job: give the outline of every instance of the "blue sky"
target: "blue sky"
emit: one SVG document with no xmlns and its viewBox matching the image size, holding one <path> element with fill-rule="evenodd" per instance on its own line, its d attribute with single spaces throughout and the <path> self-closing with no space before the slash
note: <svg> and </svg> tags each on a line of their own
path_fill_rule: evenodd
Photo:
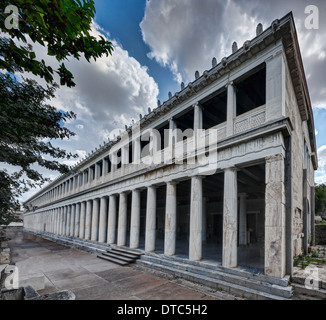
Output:
<svg viewBox="0 0 326 320">
<path fill-rule="evenodd" d="M 150 48 L 143 40 L 140 25 L 144 15 L 146 4 L 146 0 L 95 0 L 96 11 L 95 22 L 105 29 L 110 34 L 111 38 L 116 40 L 124 49 L 128 51 L 129 55 L 133 57 L 143 65 L 148 67 L 148 74 L 154 78 L 159 85 L 160 93 L 158 97 L 159 100 L 164 101 L 167 99 L 169 91 L 174 92 L 178 91 L 180 87 L 174 79 L 173 75 L 169 69 L 163 67 L 154 60 L 149 58 L 147 54 L 150 52 Z"/>
<path fill-rule="evenodd" d="M 146 5 L 150 7 L 146 0 L 96 0 L 96 12 L 95 22 L 97 23 L 109 33 L 111 38 L 116 40 L 127 52 L 144 66 L 148 67 L 148 74 L 153 77 L 158 85 L 159 91 L 158 99 L 162 101 L 166 100 L 169 91 L 174 92 L 178 91 L 180 87 L 180 83 L 176 80 L 176 74 L 172 72 L 168 63 L 164 64 L 158 59 L 149 57 L 152 49 L 149 44 L 145 42 L 144 30 L 142 30 L 141 23 L 144 19 L 146 9 Z M 307 30 L 302 27 L 303 21 L 308 15 L 303 10 L 310 4 L 318 5 L 319 13 L 319 19 L 323 19 L 326 6 L 323 1 L 319 1 L 312 3 L 308 1 L 287 1 L 287 4 L 281 1 L 276 1 L 274 6 L 270 6 L 268 11 L 265 5 L 268 1 L 246 1 L 217 1 L 203 0 L 200 5 L 203 12 L 193 3 L 200 1 L 194 0 L 179 1 L 179 7 L 184 6 L 184 10 L 178 11 L 176 1 L 170 0 L 152 0 L 152 6 L 153 10 L 161 8 L 161 11 L 157 11 L 157 15 L 154 30 L 162 16 L 162 9 L 172 8 L 179 13 L 179 23 L 182 24 L 189 11 L 189 7 L 195 7 L 198 11 L 198 16 L 204 19 L 205 9 L 214 9 L 218 11 L 223 11 L 223 3 L 231 3 L 238 4 L 245 14 L 251 15 L 253 20 L 257 17 L 261 18 L 262 22 L 268 22 L 268 17 L 279 18 L 290 11 L 293 11 L 296 21 L 300 25 L 296 28 L 303 33 L 298 35 L 307 42 L 314 37 L 315 42 L 321 41 L 319 34 L 325 31 L 324 24 L 319 26 L 321 30 Z M 314 107 L 317 148 L 323 153 L 323 146 L 326 145 L 326 128 L 324 124 L 326 123 L 326 101 L 322 99 L 318 100 L 312 96 L 312 100 Z M 234 17 L 231 10 L 228 18 L 232 21 L 241 22 L 247 27 L 251 25 L 250 21 L 233 9 L 234 13 Z M 321 166 L 316 173 L 316 182 L 326 182 L 324 175 L 324 167 L 326 160 L 322 157 L 320 161 Z M 311 59 L 312 53 L 306 54 L 304 46 L 301 50 L 307 66 L 311 65 L 307 60 Z M 312 70 L 316 70 L 316 66 L 325 66 L 325 55 L 319 65 L 315 63 Z M 315 87 L 309 71 L 307 71 L 308 82 L 311 86 Z M 228 29 L 224 28 L 220 32 L 216 29 L 217 36 L 219 36 Z M 172 25 L 170 36 L 173 42 L 173 27 Z M 229 41 L 230 32 L 224 36 Z M 317 46 L 313 48 L 317 51 L 322 48 Z M 155 36 L 159 38 L 160 34 L 156 32 Z M 241 20 L 235 19 L 238 14 Z M 175 23 L 175 20 L 171 19 L 171 24 Z M 166 27 L 165 21 L 161 26 Z M 226 53 L 221 50 L 218 54 Z M 161 40 L 166 42 L 166 37 Z M 317 86 L 322 88 L 321 83 Z M 208 14 L 208 19 L 212 14 Z M 220 24 L 216 22 L 217 27 Z M 196 33 L 194 39 L 196 41 Z"/>
<path fill-rule="evenodd" d="M 319 169 L 316 173 L 316 182 L 326 183 L 326 57 L 326 0 L 316 0 L 312 2 L 304 0 L 163 0 L 95 0 L 96 12 L 92 31 L 95 36 L 103 35 L 114 44 L 114 51 L 112 56 L 101 58 L 89 63 L 82 59 L 78 61 L 72 60 L 66 63 L 67 68 L 73 73 L 76 84 L 75 88 L 59 88 L 52 102 L 59 110 L 76 112 L 77 119 L 65 125 L 77 134 L 69 140 L 55 141 L 57 146 L 78 154 L 80 160 L 105 141 L 131 123 L 132 119 L 139 120 L 139 114 L 146 115 L 148 108 L 156 108 L 158 99 L 162 102 L 167 101 L 169 90 L 173 94 L 180 90 L 181 81 L 187 84 L 194 79 L 196 69 L 201 75 L 205 69 L 211 69 L 211 61 L 214 56 L 218 61 L 231 54 L 232 44 L 235 40 L 240 48 L 246 40 L 254 38 L 257 24 L 262 23 L 264 29 L 268 28 L 275 19 L 282 17 L 291 11 L 293 12 L 315 117 L 316 138 L 318 150 Z M 307 29 L 305 22 L 307 18 L 306 7 L 312 3 L 318 8 L 318 29 Z M 38 57 L 51 64 L 56 62 L 46 55 L 44 48 L 35 46 Z M 44 173 L 53 180 L 58 176 L 56 172 Z M 34 193 L 34 190 L 24 195 L 25 200 Z M 75 161 L 65 161 L 69 165 L 73 165 Z"/>
</svg>

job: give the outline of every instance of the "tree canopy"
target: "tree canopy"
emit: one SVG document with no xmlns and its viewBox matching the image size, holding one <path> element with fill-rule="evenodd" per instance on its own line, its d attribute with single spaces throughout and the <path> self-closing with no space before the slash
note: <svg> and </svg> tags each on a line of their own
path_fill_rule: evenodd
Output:
<svg viewBox="0 0 326 320">
<path fill-rule="evenodd" d="M 76 156 L 52 145 L 51 140 L 69 138 L 75 134 L 64 126 L 65 121 L 74 119 L 76 115 L 72 112 L 63 112 L 59 110 L 60 106 L 53 106 L 48 103 L 54 96 L 57 85 L 55 79 L 59 79 L 60 85 L 71 87 L 75 86 L 73 75 L 65 66 L 64 61 L 71 57 L 79 59 L 83 56 L 88 62 L 101 56 L 112 54 L 113 48 L 111 43 L 102 37 L 98 39 L 91 35 L 91 24 L 95 14 L 94 0 L 59 0 L 55 1 L 43 0 L 2 0 L 0 4 L 0 75 L 0 162 L 8 164 L 14 167 L 16 171 L 9 173 L 5 169 L 0 169 L 0 224 L 10 222 L 11 213 L 18 208 L 17 197 L 29 189 L 48 181 L 32 166 L 36 165 L 63 173 L 69 172 L 70 168 L 57 160 L 64 159 L 69 159 Z M 59 64 L 56 71 L 43 60 L 38 60 L 32 44 L 37 43 L 45 47 L 48 55 L 55 57 Z M 38 77 L 44 79 L 45 86 L 25 76 L 25 72 L 29 72 Z"/>
<path fill-rule="evenodd" d="M 315 186 L 315 210 L 316 214 L 323 212 L 326 212 L 326 185 L 324 184 L 320 184 Z"/>
</svg>

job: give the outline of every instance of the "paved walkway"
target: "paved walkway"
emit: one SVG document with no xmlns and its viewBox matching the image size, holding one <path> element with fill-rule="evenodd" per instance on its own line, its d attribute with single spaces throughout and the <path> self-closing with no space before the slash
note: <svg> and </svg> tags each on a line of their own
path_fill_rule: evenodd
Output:
<svg viewBox="0 0 326 320">
<path fill-rule="evenodd" d="M 172 282 L 143 272 L 133 267 L 122 267 L 112 263 L 104 261 L 96 257 L 96 255 L 50 241 L 26 232 L 21 229 L 16 229 L 16 231 L 11 230 L 7 231 L 7 235 L 10 239 L 9 244 L 12 254 L 12 262 L 17 265 L 20 276 L 23 275 L 33 274 L 44 275 L 45 283 L 45 289 L 37 291 L 42 295 L 68 289 L 74 292 L 76 296 L 76 300 L 213 300 L 217 299 L 205 293 L 199 292 Z"/>
</svg>

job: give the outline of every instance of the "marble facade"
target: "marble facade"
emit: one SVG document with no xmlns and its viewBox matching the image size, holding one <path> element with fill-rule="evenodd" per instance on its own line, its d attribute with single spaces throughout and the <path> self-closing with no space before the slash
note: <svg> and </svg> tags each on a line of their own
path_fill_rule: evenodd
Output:
<svg viewBox="0 0 326 320">
<path fill-rule="evenodd" d="M 291 260 L 293 240 L 299 236 L 293 232 L 293 221 L 289 219 L 295 210 L 301 210 L 302 215 L 313 214 L 311 205 L 308 213 L 303 204 L 303 195 L 310 195 L 317 164 L 312 112 L 297 44 L 292 14 L 288 14 L 268 29 L 257 32 L 258 36 L 218 64 L 213 58 L 212 69 L 203 73 L 164 103 L 143 116 L 114 140 L 106 143 L 75 166 L 75 175 L 63 175 L 29 199 L 25 204 L 28 209 L 24 215 L 24 226 L 28 230 L 79 238 L 107 244 L 139 249 L 143 238 L 145 253 L 157 250 L 158 233 L 162 227 L 163 255 L 174 256 L 182 237 L 181 220 L 187 228 L 186 236 L 188 260 L 197 261 L 203 259 L 203 250 L 208 239 L 213 243 L 221 238 L 221 263 L 224 268 L 236 268 L 239 264 L 239 253 L 253 241 L 260 242 L 258 254 L 263 260 L 263 268 L 266 275 L 281 278 L 291 273 Z M 237 101 L 239 81 L 258 68 L 266 71 L 266 93 L 263 104 L 239 114 Z M 206 110 L 203 106 L 209 97 L 214 96 L 222 90 L 226 90 L 226 120 L 208 129 L 204 117 Z M 177 130 L 182 116 L 191 134 L 185 139 L 178 139 Z M 167 128 L 166 145 L 160 147 L 160 129 L 164 123 Z M 189 194 L 180 195 L 182 181 L 190 181 Z M 311 189 L 303 191 L 303 170 L 307 170 L 305 187 Z M 145 149 L 145 131 L 151 136 Z M 223 183 L 214 183 L 214 176 L 223 178 Z M 254 172 L 256 167 L 263 172 L 263 178 Z M 219 190 L 219 198 L 214 196 L 215 189 Z M 164 196 L 158 188 L 165 188 Z M 304 199 L 313 202 L 312 196 Z M 253 188 L 246 187 L 247 180 Z M 296 77 L 300 70 L 301 80 Z M 304 240 L 300 246 L 304 251 Z M 145 191 L 146 199 L 141 197 Z M 260 190 L 254 188 L 256 183 Z"/>
</svg>

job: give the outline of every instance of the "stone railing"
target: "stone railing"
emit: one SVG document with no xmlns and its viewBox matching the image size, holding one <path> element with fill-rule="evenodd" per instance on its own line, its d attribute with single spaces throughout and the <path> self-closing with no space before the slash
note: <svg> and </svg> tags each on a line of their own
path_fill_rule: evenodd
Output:
<svg viewBox="0 0 326 320">
<path fill-rule="evenodd" d="M 264 105 L 260 107 L 236 117 L 234 124 L 234 132 L 235 134 L 246 131 L 259 126 L 265 122 L 266 120 L 266 105 Z"/>
<path fill-rule="evenodd" d="M 172 154 L 176 163 L 182 163 L 183 159 L 195 156 L 196 150 L 201 150 L 206 147 L 215 144 L 222 139 L 226 138 L 227 134 L 226 130 L 227 126 L 226 122 L 223 123 L 209 129 L 201 131 L 196 138 L 192 136 L 183 141 L 177 142 L 174 146 L 173 152 L 170 147 L 157 151 L 151 156 L 146 156 L 140 159 L 140 164 L 127 164 L 116 170 L 107 174 L 103 174 L 102 176 L 81 185 L 77 184 L 77 188 L 69 188 L 69 192 L 57 195 L 54 200 L 59 199 L 86 190 L 99 184 L 118 179 L 126 175 L 135 173 L 135 172 L 143 170 L 149 167 L 165 163 L 169 164 L 172 163 Z M 266 104 L 239 116 L 234 119 L 234 135 L 252 129 L 261 125 L 266 121 Z M 42 204 L 49 202 L 49 200 L 45 199 Z"/>
</svg>

